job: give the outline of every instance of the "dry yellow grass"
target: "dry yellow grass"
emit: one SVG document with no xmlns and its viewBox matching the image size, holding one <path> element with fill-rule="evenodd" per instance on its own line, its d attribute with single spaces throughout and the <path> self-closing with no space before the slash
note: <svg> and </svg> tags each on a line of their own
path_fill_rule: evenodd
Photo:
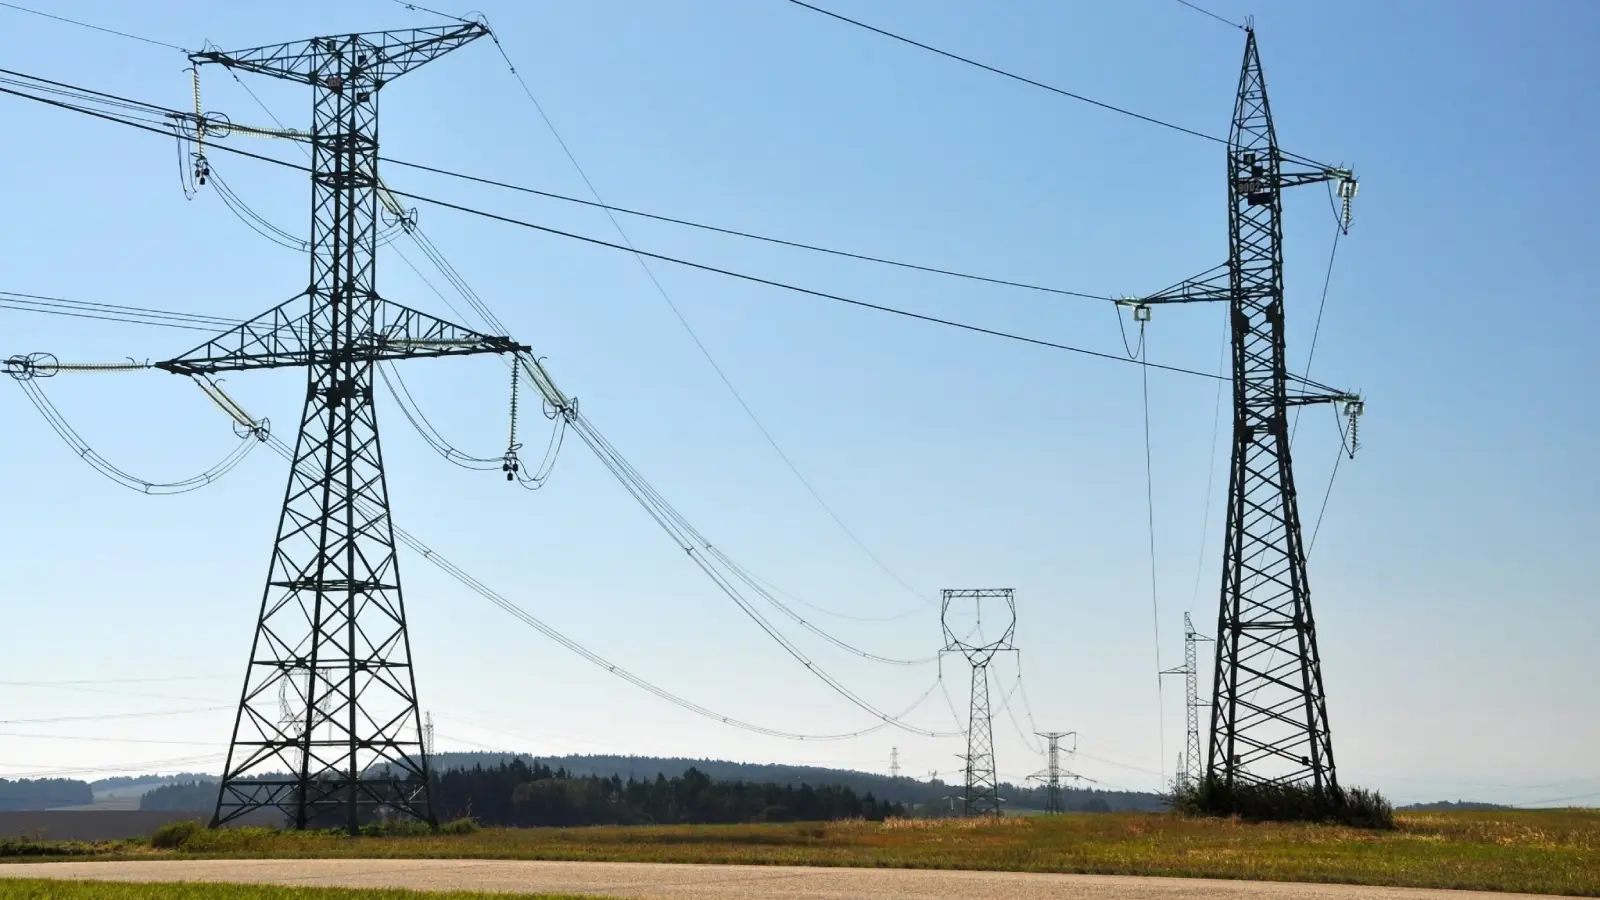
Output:
<svg viewBox="0 0 1600 900">
<path fill-rule="evenodd" d="M 1395 831 L 1379 832 L 1322 825 L 1262 824 L 1150 814 L 1077 814 L 1000 820 L 849 822 L 808 824 L 557 829 L 487 829 L 471 835 L 364 838 L 254 831 L 202 833 L 177 854 L 125 846 L 105 849 L 115 856 L 344 857 L 483 858 L 941 868 L 1177 876 L 1387 885 L 1600 896 L 1600 812 L 1576 810 L 1402 814 Z"/>
<path fill-rule="evenodd" d="M 428 893 L 391 889 L 356 889 L 184 883 L 157 883 L 77 882 L 50 880 L 0 880 L 0 900 L 513 900 L 506 895 L 471 892 Z M 581 898 L 563 895 L 529 894 L 520 896 L 515 900 L 602 900 L 594 897 Z"/>
</svg>

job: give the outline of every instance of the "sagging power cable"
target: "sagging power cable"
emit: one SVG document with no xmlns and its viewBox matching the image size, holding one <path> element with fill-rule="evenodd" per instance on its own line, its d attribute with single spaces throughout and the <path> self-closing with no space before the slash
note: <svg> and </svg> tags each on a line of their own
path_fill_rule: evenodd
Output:
<svg viewBox="0 0 1600 900">
<path fill-rule="evenodd" d="M 140 371 L 152 367 L 144 363 L 62 364 L 49 354 L 32 354 L 7 359 L 4 367 L 55 433 L 90 467 L 111 481 L 131 490 L 150 495 L 172 495 L 190 492 L 214 483 L 236 467 L 269 435 L 270 424 L 265 420 L 241 423 L 234 415 L 239 442 L 223 459 L 195 476 L 172 482 L 155 482 L 135 476 L 109 462 L 89 445 L 47 397 L 37 381 L 41 378 L 50 377 L 61 371 L 98 372 Z"/>
<path fill-rule="evenodd" d="M 883 560 L 844 520 L 799 468 L 757 414 L 713 355 L 644 257 L 634 251 L 633 258 L 695 346 L 749 420 L 789 471 L 839 529 L 887 576 L 923 604 L 932 605 L 933 601 L 886 564 Z M 511 74 L 593 197 L 592 205 L 604 209 L 608 219 L 624 244 L 636 252 L 636 246 L 618 220 L 614 209 L 605 204 L 598 190 L 513 62 L 498 34 L 490 30 L 491 39 Z M 724 229 L 708 229 L 748 237 L 756 236 Z M 807 246 L 777 241 L 790 246 Z M 853 254 L 837 254 L 867 259 Z M 677 220 L 679 224 L 695 224 Z"/>
<path fill-rule="evenodd" d="M 900 714 L 889 716 L 871 727 L 852 732 L 836 734 L 805 734 L 769 728 L 724 715 L 666 690 L 614 664 L 561 633 L 466 572 L 402 528 L 393 526 L 396 539 L 468 588 L 563 647 L 595 665 L 641 689 L 686 710 L 729 726 L 767 736 L 800 741 L 832 741 L 856 738 L 882 730 L 918 709 L 939 685 L 933 684 Z M 269 434 L 267 446 L 293 464 L 293 450 L 279 438 Z M 358 497 L 355 502 L 367 515 L 378 515 L 378 506 Z"/>
<path fill-rule="evenodd" d="M 571 418 L 572 429 L 591 449 L 624 488 L 724 594 L 769 637 L 812 674 L 835 692 L 863 710 L 908 732 L 929 737 L 946 737 L 954 734 L 929 731 L 899 721 L 867 701 L 813 661 L 755 608 L 734 583 L 739 575 L 716 565 L 720 560 L 715 548 L 622 457 L 582 414 L 574 411 Z M 860 651 L 854 651 L 868 659 L 885 660 Z M 769 595 L 768 599 L 782 610 L 788 609 Z M 812 625 L 807 630 L 820 631 Z M 850 646 L 835 640 L 836 645 Z"/>
<path fill-rule="evenodd" d="M 580 242 L 639 255 L 693 269 L 883 313 L 1046 348 L 1120 362 L 1130 361 L 1118 355 L 966 323 L 861 300 L 654 252 L 632 248 L 610 241 L 573 233 L 527 221 L 409 192 L 389 191 L 393 195 Z M 0 93 L 28 99 L 157 134 L 167 135 L 165 130 L 109 114 L 0 87 Z M 219 144 L 215 149 L 302 172 L 309 172 L 309 167 Z M 1214 380 L 1217 375 L 1177 366 L 1146 362 L 1147 367 Z M 1306 387 L 1320 387 L 1306 381 Z"/>
<path fill-rule="evenodd" d="M 72 300 L 56 297 L 26 293 L 0 291 L 0 309 L 48 314 L 76 318 L 207 332 L 213 332 L 234 327 L 240 324 L 240 320 L 197 314 L 124 305 Z"/>
</svg>

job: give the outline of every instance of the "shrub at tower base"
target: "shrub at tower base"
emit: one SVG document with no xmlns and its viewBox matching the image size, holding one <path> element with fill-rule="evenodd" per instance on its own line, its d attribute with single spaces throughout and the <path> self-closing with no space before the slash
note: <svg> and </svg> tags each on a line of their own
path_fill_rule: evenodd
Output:
<svg viewBox="0 0 1600 900">
<path fill-rule="evenodd" d="M 1392 829 L 1395 825 L 1392 804 L 1377 792 L 1358 788 L 1347 788 L 1334 791 L 1318 790 L 1309 784 L 1253 783 L 1236 782 L 1231 786 L 1214 776 L 1194 782 L 1182 781 L 1174 785 L 1172 807 L 1177 814 L 1191 816 L 1236 817 L 1245 821 L 1299 821 L 1338 824 L 1361 828 Z"/>
</svg>

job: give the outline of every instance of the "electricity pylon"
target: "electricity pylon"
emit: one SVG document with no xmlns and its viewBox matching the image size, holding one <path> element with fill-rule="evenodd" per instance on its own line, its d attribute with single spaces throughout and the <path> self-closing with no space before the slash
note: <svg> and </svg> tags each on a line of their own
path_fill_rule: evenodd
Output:
<svg viewBox="0 0 1600 900">
<path fill-rule="evenodd" d="M 1253 29 L 1249 27 L 1227 152 L 1230 250 L 1228 264 L 1131 303 L 1146 320 L 1156 304 L 1221 301 L 1229 304 L 1232 349 L 1233 433 L 1207 774 L 1231 792 L 1236 783 L 1310 783 L 1317 792 L 1336 798 L 1339 794 L 1290 453 L 1289 409 L 1323 403 L 1341 404 L 1350 421 L 1348 453 L 1355 453 L 1355 421 L 1364 409 L 1359 395 L 1334 389 L 1286 371 L 1281 191 L 1296 186 L 1335 182 L 1343 204 L 1340 227 L 1347 231 L 1357 182 L 1350 169 L 1323 165 L 1279 151 Z"/>
<path fill-rule="evenodd" d="M 1047 756 L 1047 768 L 1044 772 L 1033 774 L 1030 778 L 1044 781 L 1047 789 L 1046 813 L 1059 814 L 1065 812 L 1060 781 L 1063 774 L 1060 764 L 1060 740 L 1069 736 L 1077 737 L 1075 732 L 1036 732 L 1037 735 L 1046 739 L 1048 743 Z M 1065 772 L 1068 777 L 1078 777 L 1070 772 Z"/>
<path fill-rule="evenodd" d="M 1012 643 L 1016 621 L 1014 589 L 947 589 L 942 592 L 941 623 L 947 641 L 942 652 L 960 652 L 967 658 L 972 670 L 971 697 L 966 764 L 965 811 L 968 816 L 1000 815 L 1001 809 L 993 744 L 991 707 L 989 700 L 988 667 L 996 653 L 1016 651 Z M 952 600 L 972 600 L 980 626 L 983 600 L 1004 600 L 1008 618 L 999 639 L 983 644 L 969 643 L 968 637 L 958 637 L 951 627 L 950 611 Z"/>
<path fill-rule="evenodd" d="M 1199 724 L 1199 709 L 1210 704 L 1200 699 L 1199 693 L 1196 643 L 1213 640 L 1197 633 L 1193 627 L 1190 614 L 1186 611 L 1183 616 L 1184 622 L 1185 661 L 1182 667 L 1162 671 L 1162 675 L 1185 675 L 1186 720 L 1186 751 L 1179 767 L 1178 778 L 1182 786 L 1197 784 L 1202 772 L 1202 747 Z"/>
<path fill-rule="evenodd" d="M 899 753 L 897 747 L 892 747 L 891 752 L 890 775 L 892 779 L 898 779 L 901 774 L 901 768 L 899 760 Z"/>
<path fill-rule="evenodd" d="M 307 368 L 306 399 L 257 626 L 212 826 L 265 807 L 282 811 L 296 829 L 331 818 L 356 834 L 363 816 L 387 807 L 436 826 L 372 388 L 372 367 L 385 360 L 527 351 L 506 337 L 483 335 L 384 299 L 377 292 L 375 272 L 378 213 L 378 101 L 381 89 L 398 77 L 488 33 L 484 26 L 462 25 L 319 38 L 234 52 L 203 51 L 189 60 L 309 85 L 313 91 L 310 283 L 305 292 L 179 357 L 157 365 L 176 374 L 207 376 L 222 372 L 300 366 Z M 305 712 L 287 729 L 267 706 L 275 688 L 285 682 L 288 697 Z M 303 689 L 292 675 L 310 673 Z"/>
</svg>

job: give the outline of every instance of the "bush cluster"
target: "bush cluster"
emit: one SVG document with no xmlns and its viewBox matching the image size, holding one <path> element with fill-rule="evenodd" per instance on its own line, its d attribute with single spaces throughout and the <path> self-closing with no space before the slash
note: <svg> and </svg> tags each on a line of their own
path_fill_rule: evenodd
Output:
<svg viewBox="0 0 1600 900">
<path fill-rule="evenodd" d="M 1297 783 L 1284 784 L 1235 782 L 1231 787 L 1218 778 L 1206 778 L 1196 782 L 1183 782 L 1174 787 L 1171 804 L 1174 811 L 1180 815 L 1203 816 L 1231 816 L 1246 821 L 1297 821 L 1327 823 L 1374 829 L 1390 829 L 1394 827 L 1394 812 L 1391 803 L 1375 790 L 1348 788 L 1333 791 L 1316 789 L 1311 784 Z"/>
<path fill-rule="evenodd" d="M 160 827 L 153 832 L 150 837 L 151 846 L 157 849 L 166 849 L 171 850 L 182 849 L 194 835 L 203 830 L 203 826 L 199 821 L 191 820 L 170 823 Z"/>
</svg>

